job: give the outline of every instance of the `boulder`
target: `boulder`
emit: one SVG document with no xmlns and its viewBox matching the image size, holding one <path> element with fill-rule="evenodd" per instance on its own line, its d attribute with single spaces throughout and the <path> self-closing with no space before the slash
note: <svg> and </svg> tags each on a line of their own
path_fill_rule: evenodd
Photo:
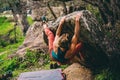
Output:
<svg viewBox="0 0 120 80">
<path fill-rule="evenodd" d="M 104 34 L 103 35 L 101 27 L 98 22 L 94 16 L 90 11 L 86 10 L 81 10 L 83 11 L 77 11 L 70 14 L 66 15 L 66 19 L 63 25 L 63 26 L 62 30 L 61 35 L 65 33 L 69 33 L 71 37 L 72 37 L 74 33 L 75 21 L 75 17 L 78 13 L 82 13 L 83 14 L 80 20 L 80 24 L 81 28 L 80 29 L 80 34 L 79 32 L 80 36 L 79 37 L 80 41 L 84 42 L 83 43 L 83 47 L 81 51 L 84 55 L 85 60 L 85 64 L 86 64 L 90 66 L 91 65 L 95 67 L 105 65 L 108 63 L 108 59 L 106 54 L 105 53 L 102 45 L 101 45 L 103 40 Z M 54 35 L 56 31 L 60 21 L 62 17 L 61 17 L 57 19 L 53 24 L 49 25 L 50 29 L 53 31 Z M 47 35 L 44 35 L 44 39 L 47 44 L 47 38 L 45 36 Z"/>
<path fill-rule="evenodd" d="M 42 25 L 41 27 L 41 22 L 34 22 L 34 23 L 28 30 L 26 34 L 25 40 L 24 40 L 23 44 L 19 47 L 16 53 L 16 54 L 23 55 L 25 54 L 23 53 L 25 53 L 27 49 L 33 50 L 37 50 L 41 51 L 45 53 L 47 53 L 48 48 L 46 44 L 44 42 L 42 33 L 43 29 Z"/>
<path fill-rule="evenodd" d="M 66 15 L 66 20 L 64 24 L 63 25 L 62 34 L 67 32 L 68 33 L 72 35 L 72 37 L 74 33 L 75 21 L 75 16 L 79 13 L 83 13 L 83 15 L 80 20 L 81 29 L 80 33 L 80 37 L 83 42 L 88 42 L 89 40 L 89 42 L 94 44 L 97 43 L 95 44 L 100 43 L 98 42 L 102 39 L 101 38 L 103 35 L 101 31 L 102 30 L 99 24 L 94 15 L 91 15 L 93 14 L 89 11 L 87 10 L 83 10 L 81 11 L 77 11 L 70 14 Z M 61 17 L 59 18 L 51 25 L 48 26 L 52 28 L 56 31 L 57 28 L 61 19 Z"/>
<path fill-rule="evenodd" d="M 103 35 L 101 31 L 101 28 L 99 24 L 95 18 L 91 13 L 92 12 L 90 12 L 86 10 L 81 10 L 83 11 L 77 11 L 70 14 L 66 15 L 66 20 L 64 24 L 63 25 L 62 34 L 67 33 L 69 33 L 71 37 L 72 37 L 74 33 L 75 19 L 74 21 L 76 14 L 77 14 L 81 12 L 83 13 L 83 15 L 80 20 L 81 29 L 80 32 L 80 37 L 79 35 L 80 41 L 84 42 L 83 43 L 83 47 L 81 52 L 82 52 L 84 56 L 83 56 L 85 60 L 84 59 L 84 64 L 88 66 L 97 67 L 108 64 L 108 59 L 104 51 L 104 49 L 102 49 L 101 44 Z M 37 50 L 42 51 L 46 53 L 47 53 L 48 49 L 47 45 L 45 44 L 48 41 L 46 36 L 44 33 L 44 36 L 42 35 L 43 29 L 42 25 L 41 27 L 41 22 L 37 21 L 28 29 L 26 36 L 26 37 L 21 47 L 19 47 L 18 51 L 15 53 L 19 54 L 23 54 L 25 53 L 27 49 L 33 50 Z M 56 21 L 52 23 L 48 23 L 48 25 L 51 30 L 55 34 L 57 28 L 61 19 L 61 17 L 56 20 Z M 45 43 L 43 42 L 45 41 Z"/>
<path fill-rule="evenodd" d="M 75 63 L 74 63 L 68 67 L 65 69 L 64 69 L 63 73 L 67 74 L 66 75 L 66 80 L 93 80 L 93 76 L 91 70 L 87 68 L 84 68 L 86 67 L 79 65 L 81 64 Z"/>
</svg>

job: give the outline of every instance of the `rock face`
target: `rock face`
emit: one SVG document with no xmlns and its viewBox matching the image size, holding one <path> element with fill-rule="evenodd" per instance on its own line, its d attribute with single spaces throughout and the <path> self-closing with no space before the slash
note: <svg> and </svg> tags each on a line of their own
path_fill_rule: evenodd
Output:
<svg viewBox="0 0 120 80">
<path fill-rule="evenodd" d="M 83 11 L 77 11 L 70 14 L 66 15 L 66 19 L 63 25 L 62 32 L 62 34 L 61 35 L 65 33 L 69 33 L 71 37 L 72 37 L 74 33 L 75 22 L 74 18 L 75 20 L 75 16 L 79 13 L 82 13 L 83 15 L 80 20 L 81 29 L 80 32 L 80 37 L 79 35 L 80 41 L 84 42 L 83 43 L 83 49 L 80 51 L 84 54 L 85 62 L 87 65 L 91 65 L 92 63 L 92 66 L 96 67 L 97 66 L 101 66 L 108 63 L 108 59 L 107 56 L 102 48 L 101 44 L 104 36 L 102 32 L 100 31 L 102 30 L 99 24 L 96 19 L 91 13 L 92 12 L 90 12 L 86 10 L 81 10 Z M 61 17 L 57 19 L 56 22 L 55 22 L 51 25 L 49 25 L 50 29 L 55 33 L 61 19 Z M 47 44 L 47 41 L 45 37 L 44 39 Z"/>
<path fill-rule="evenodd" d="M 21 45 L 16 53 L 20 55 L 23 55 L 26 51 L 28 49 L 33 50 L 37 50 L 45 52 L 43 51 L 45 51 L 46 53 L 48 48 L 44 42 L 42 33 L 43 29 L 41 25 L 41 22 L 35 22 L 28 30 L 26 34 L 26 37 L 22 45 Z"/>
<path fill-rule="evenodd" d="M 80 13 L 83 13 L 83 15 L 80 20 L 81 29 L 80 33 L 80 37 L 82 41 L 86 42 L 90 41 L 89 42 L 94 44 L 95 42 L 96 44 L 99 43 L 100 40 L 97 39 L 100 39 L 102 37 L 101 29 L 99 24 L 95 17 L 92 15 L 92 13 L 86 10 L 81 10 L 83 11 L 77 11 L 70 14 L 66 15 L 66 20 L 64 24 L 63 25 L 62 34 L 66 33 L 66 32 L 72 35 L 72 37 L 74 33 L 75 21 L 75 17 L 78 13 L 82 12 Z M 49 25 L 49 27 L 51 27 L 55 29 L 56 32 L 56 30 L 61 18 L 58 18 L 55 23 L 52 24 L 54 25 Z M 99 34 L 100 32 L 101 34 Z"/>
<path fill-rule="evenodd" d="M 84 67 L 77 63 L 75 63 L 73 64 L 65 69 L 65 70 L 62 72 L 66 74 L 66 80 L 93 80 L 93 77 L 92 72 L 88 69 Z"/>
</svg>

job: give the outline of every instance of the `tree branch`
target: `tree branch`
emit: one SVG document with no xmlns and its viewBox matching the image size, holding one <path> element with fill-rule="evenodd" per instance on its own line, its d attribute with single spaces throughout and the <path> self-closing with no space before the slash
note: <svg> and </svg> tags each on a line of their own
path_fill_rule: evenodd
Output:
<svg viewBox="0 0 120 80">
<path fill-rule="evenodd" d="M 55 14 L 49 4 L 50 3 L 47 3 L 47 7 L 48 7 L 51 13 L 54 17 L 56 20 L 57 18 Z"/>
</svg>

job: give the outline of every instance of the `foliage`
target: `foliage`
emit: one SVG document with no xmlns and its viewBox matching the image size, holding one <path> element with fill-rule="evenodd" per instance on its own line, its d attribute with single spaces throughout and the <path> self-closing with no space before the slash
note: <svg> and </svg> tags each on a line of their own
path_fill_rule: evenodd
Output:
<svg viewBox="0 0 120 80">
<path fill-rule="evenodd" d="M 119 80 L 120 78 L 119 73 L 118 72 L 114 73 L 109 69 L 105 69 L 103 70 L 98 74 L 95 76 L 95 80 Z"/>
<path fill-rule="evenodd" d="M 28 23 L 31 25 L 32 25 L 34 21 L 32 19 L 29 15 L 27 18 Z"/>
<path fill-rule="evenodd" d="M 101 25 L 103 23 L 102 20 L 100 13 L 97 7 L 93 7 L 92 5 L 88 4 L 86 7 L 86 9 L 93 13 L 93 16 L 94 14 L 96 18 Z"/>
<path fill-rule="evenodd" d="M 14 25 L 12 21 L 11 23 L 8 19 L 7 21 L 8 18 L 4 17 L 0 17 L 0 25 L 1 23 L 0 30 L 0 52 L 5 50 L 5 48 L 6 50 L 9 44 L 9 47 L 12 46 L 13 42 L 14 44 L 14 40 L 16 37 L 17 42 L 16 40 L 16 45 L 20 44 L 23 40 L 24 38 L 22 35 L 22 33 L 20 29 L 21 28 L 17 26 L 16 28 L 16 32 L 15 34 Z M 17 36 L 15 36 L 15 35 L 16 35 Z M 17 47 L 18 47 L 18 46 L 17 45 Z M 3 47 L 4 47 L 4 48 L 3 49 Z"/>
<path fill-rule="evenodd" d="M 13 75 L 14 76 L 18 76 L 21 72 L 26 71 L 30 71 L 32 67 L 33 68 L 38 68 L 43 66 L 47 66 L 44 68 L 48 69 L 49 68 L 48 63 L 49 65 L 49 60 L 50 60 L 48 55 L 47 54 L 43 54 L 35 51 L 36 52 L 28 50 L 25 56 L 26 57 L 21 58 L 17 57 L 12 57 L 14 58 L 8 57 L 15 54 L 14 53 L 17 49 L 22 43 L 24 39 L 24 37 L 20 34 L 22 33 L 19 27 L 17 26 L 16 32 L 17 36 L 17 42 L 13 44 L 9 43 L 6 44 L 6 40 L 2 39 L 0 39 L 1 40 L 0 51 L 0 70 L 1 74 L 0 75 L 5 74 L 9 71 L 12 71 Z M 0 17 L 0 22 L 1 20 L 0 25 L 1 23 L 0 30 L 1 34 L 0 35 L 3 36 L 7 34 L 8 34 L 9 31 L 12 27 L 13 29 L 13 21 L 12 23 L 6 20 L 8 19 L 5 17 Z M 10 36 L 9 36 L 11 39 L 14 38 L 14 32 L 11 32 Z M 31 18 L 32 17 L 28 17 L 29 22 L 32 24 L 33 22 Z M 9 26 L 7 25 L 3 25 L 5 24 L 9 24 Z M 3 46 L 4 45 L 6 46 Z"/>
<path fill-rule="evenodd" d="M 13 19 L 10 17 L 0 17 L 0 46 L 1 48 L 4 47 L 14 42 L 15 36 L 14 23 L 15 22 L 12 22 L 8 19 Z M 23 41 L 24 37 L 23 35 L 22 37 L 22 32 L 20 27 L 18 26 L 16 26 L 16 35 L 17 43 Z M 33 22 L 32 18 L 28 16 L 27 19 L 30 25 L 33 23 Z M 9 37 L 8 35 L 9 33 Z M 11 32 L 11 30 L 12 30 L 12 31 Z M 1 49 L 0 50 L 1 52 Z"/>
<path fill-rule="evenodd" d="M 11 30 L 13 28 L 13 24 L 8 21 L 7 18 L 8 17 L 0 17 L 0 35 L 7 34 L 9 30 Z"/>
<path fill-rule="evenodd" d="M 49 59 L 50 60 L 48 55 L 46 54 L 34 51 L 27 50 L 26 56 L 25 54 L 23 61 L 22 59 L 22 63 L 24 64 L 20 65 L 20 68 L 24 68 L 23 69 L 31 66 L 38 67 L 42 66 L 49 63 Z M 20 61 L 20 63 L 21 63 L 21 62 Z"/>
<path fill-rule="evenodd" d="M 40 51 L 35 51 L 27 50 L 27 51 L 24 57 L 13 57 L 12 59 L 8 59 L 8 57 L 9 53 L 4 54 L 0 56 L 0 67 L 1 75 L 4 74 L 9 71 L 12 71 L 13 75 L 13 77 L 17 77 L 20 73 L 28 71 L 33 71 L 34 69 L 34 72 L 37 68 L 37 70 L 42 69 L 49 69 L 50 62 L 49 55 L 44 53 L 38 52 Z M 60 68 L 64 68 L 68 65 L 64 65 Z"/>
<path fill-rule="evenodd" d="M 0 17 L 0 75 L 8 73 L 10 71 L 14 71 L 17 67 L 17 62 L 16 57 L 11 59 L 10 60 L 9 55 L 13 54 L 21 44 L 23 42 L 24 38 L 21 34 L 21 31 L 19 27 L 16 28 L 17 42 L 13 44 L 14 43 L 9 42 L 13 39 L 14 39 L 14 33 L 13 35 L 14 31 L 11 32 L 9 36 L 5 36 L 8 35 L 9 31 L 13 29 L 14 28 L 13 24 L 14 26 L 13 22 L 9 21 L 7 17 Z"/>
<path fill-rule="evenodd" d="M 51 63 L 50 62 L 49 56 L 46 54 L 41 53 L 28 50 L 25 56 L 26 57 L 13 57 L 12 59 L 8 59 L 8 57 L 9 53 L 1 55 L 0 58 L 0 68 L 1 74 L 4 74 L 8 71 L 13 71 L 14 74 L 13 75 L 19 74 L 21 71 L 21 70 L 25 71 L 23 70 L 30 71 L 29 69 L 32 68 L 39 68 L 46 65 L 47 64 Z"/>
</svg>

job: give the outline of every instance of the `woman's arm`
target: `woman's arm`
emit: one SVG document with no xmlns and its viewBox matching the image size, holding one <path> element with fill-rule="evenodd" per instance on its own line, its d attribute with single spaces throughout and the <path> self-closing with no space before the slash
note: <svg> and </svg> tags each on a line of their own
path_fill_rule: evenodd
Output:
<svg viewBox="0 0 120 80">
<path fill-rule="evenodd" d="M 65 20 L 65 17 L 63 17 L 60 22 L 56 32 L 55 39 L 53 43 L 53 48 L 54 52 L 58 53 L 57 52 L 58 48 L 58 40 L 60 36 L 62 29 L 63 24 Z"/>
<path fill-rule="evenodd" d="M 75 25 L 74 34 L 72 38 L 70 47 L 68 51 L 66 53 L 65 58 L 69 59 L 70 58 L 74 56 L 74 54 L 73 54 L 75 49 L 78 42 L 79 35 L 80 29 L 80 18 L 82 14 L 83 13 L 78 13 L 80 14 L 77 14 L 75 21 Z"/>
<path fill-rule="evenodd" d="M 65 15 L 61 20 L 59 24 L 58 28 L 56 32 L 56 36 L 60 36 L 62 29 L 63 24 L 65 21 L 65 17 L 66 19 Z"/>
</svg>

